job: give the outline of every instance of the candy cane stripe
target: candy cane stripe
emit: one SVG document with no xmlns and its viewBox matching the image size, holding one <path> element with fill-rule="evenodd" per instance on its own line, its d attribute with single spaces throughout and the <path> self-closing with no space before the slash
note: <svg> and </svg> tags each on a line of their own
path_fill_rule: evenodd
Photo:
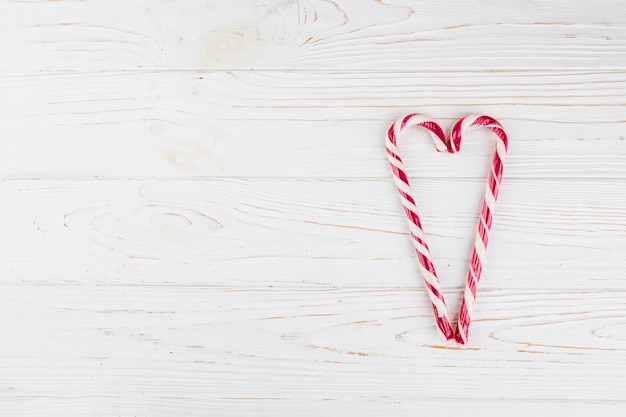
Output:
<svg viewBox="0 0 626 417">
<path fill-rule="evenodd" d="M 488 228 L 490 228 L 492 223 L 492 215 L 488 205 L 487 204 L 484 200 L 481 216 Z"/>
<path fill-rule="evenodd" d="M 488 188 L 486 193 L 485 196 L 485 200 L 489 206 L 490 207 L 494 207 L 496 202 L 496 197 L 491 189 L 492 188 Z"/>
</svg>

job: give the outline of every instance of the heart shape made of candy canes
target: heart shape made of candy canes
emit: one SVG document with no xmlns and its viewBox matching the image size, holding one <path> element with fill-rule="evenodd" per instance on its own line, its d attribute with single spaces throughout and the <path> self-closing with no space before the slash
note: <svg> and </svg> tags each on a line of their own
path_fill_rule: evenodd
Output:
<svg viewBox="0 0 626 417">
<path fill-rule="evenodd" d="M 502 178 L 503 167 L 508 145 L 507 136 L 501 124 L 490 116 L 480 115 L 467 116 L 456 122 L 447 141 L 440 125 L 420 114 L 411 114 L 397 120 L 389 127 L 386 142 L 386 150 L 387 154 L 409 227 L 409 233 L 418 257 L 419 265 L 433 309 L 438 330 L 445 340 L 455 339 L 460 344 L 467 344 L 469 327 L 477 294 L 477 286 L 480 279 L 495 207 Z M 426 240 L 408 177 L 398 149 L 398 140 L 404 131 L 413 126 L 423 127 L 430 133 L 437 151 L 455 153 L 459 151 L 463 137 L 476 128 L 486 128 L 496 135 L 496 144 L 479 221 L 463 298 L 461 303 L 456 330 L 452 326 L 441 287 Z"/>
</svg>

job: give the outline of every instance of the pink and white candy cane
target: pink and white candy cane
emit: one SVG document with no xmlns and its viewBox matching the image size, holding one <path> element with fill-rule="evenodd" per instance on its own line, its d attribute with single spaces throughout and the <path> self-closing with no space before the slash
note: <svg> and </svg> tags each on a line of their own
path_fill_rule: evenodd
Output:
<svg viewBox="0 0 626 417">
<path fill-rule="evenodd" d="M 502 177 L 504 159 L 507 149 L 507 136 L 499 122 L 488 116 L 471 115 L 459 120 L 453 128 L 448 143 L 438 124 L 419 114 L 411 114 L 398 120 L 389 128 L 386 143 L 386 151 L 409 225 L 410 235 L 418 257 L 420 268 L 434 312 L 438 329 L 446 341 L 453 338 L 459 343 L 466 344 L 468 337 L 468 330 L 476 297 L 477 285 L 480 278 L 495 206 Z M 463 136 L 475 128 L 482 127 L 489 129 L 497 136 L 496 146 L 488 179 L 488 184 L 479 222 L 466 285 L 459 315 L 459 322 L 455 333 L 453 331 L 443 294 L 425 238 L 408 178 L 398 149 L 397 142 L 402 133 L 411 126 L 420 126 L 426 128 L 432 137 L 437 151 L 441 152 L 446 150 L 450 153 L 458 153 Z"/>
<path fill-rule="evenodd" d="M 488 236 L 491 228 L 493 216 L 502 178 L 504 163 L 508 147 L 508 138 L 501 124 L 491 117 L 483 115 L 472 115 L 460 119 L 454 126 L 450 134 L 449 153 L 457 153 L 460 149 L 461 141 L 464 135 L 477 128 L 486 128 L 495 134 L 496 138 L 495 148 L 483 203 L 469 269 L 464 295 L 460 309 L 457 328 L 455 334 L 456 341 L 462 345 L 468 342 L 468 332 L 477 292 L 477 286 L 481 276 L 483 263 L 488 242 Z"/>
<path fill-rule="evenodd" d="M 407 174 L 398 149 L 397 142 L 402 133 L 410 127 L 417 126 L 425 128 L 431 135 L 436 149 L 439 153 L 448 150 L 444 133 L 439 125 L 420 114 L 410 114 L 392 124 L 389 128 L 386 143 L 386 150 L 393 174 L 395 183 L 397 187 L 408 223 L 411 239 L 417 254 L 420 268 L 433 309 L 439 332 L 445 340 L 452 339 L 454 335 L 447 308 L 441 287 L 424 234 Z"/>
</svg>

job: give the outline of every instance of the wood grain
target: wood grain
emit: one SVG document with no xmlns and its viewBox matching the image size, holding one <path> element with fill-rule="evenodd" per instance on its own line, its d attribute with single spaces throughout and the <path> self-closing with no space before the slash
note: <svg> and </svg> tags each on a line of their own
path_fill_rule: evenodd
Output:
<svg viewBox="0 0 626 417">
<path fill-rule="evenodd" d="M 481 309 L 473 330 L 474 341 L 465 348 L 434 343 L 430 308 L 422 292 L 386 289 L 356 290 L 244 289 L 192 287 L 3 286 L 1 294 L 3 354 L 0 358 L 0 383 L 6 396 L 51 398 L 62 404 L 73 398 L 98 402 L 147 404 L 171 401 L 188 407 L 200 400 L 266 400 L 277 405 L 281 401 L 328 401 L 361 398 L 382 401 L 413 401 L 433 399 L 432 387 L 447 387 L 436 391 L 441 402 L 458 399 L 592 401 L 621 399 L 626 341 L 623 335 L 626 294 L 622 291 L 574 292 L 560 291 L 486 291 L 481 294 Z"/>
<path fill-rule="evenodd" d="M 503 122 L 512 141 L 505 176 L 520 178 L 626 178 L 626 76 L 623 71 L 605 72 L 576 71 L 540 72 L 408 72 L 380 74 L 368 72 L 254 72 L 96 73 L 74 73 L 0 76 L 0 131 L 4 140 L 0 160 L 4 178 L 55 178 L 69 175 L 87 177 L 238 177 L 391 178 L 383 147 L 385 131 L 392 121 L 409 112 L 421 111 L 440 121 L 448 129 L 457 118 L 468 113 L 486 112 Z M 445 177 L 484 178 L 492 142 L 478 134 L 464 142 L 462 153 L 450 160 L 436 156 L 423 133 L 414 132 L 403 141 L 410 156 L 409 173 L 415 177 Z"/>
<path fill-rule="evenodd" d="M 423 287 L 396 193 L 390 180 L 216 179 L 212 180 L 111 180 L 5 181 L 0 186 L 5 199 L 0 229 L 13 238 L 0 257 L 4 284 L 204 285 L 243 288 L 294 287 L 312 288 Z M 502 188 L 481 287 L 485 289 L 626 289 L 622 274 L 626 266 L 626 208 L 623 182 L 507 180 Z M 415 181 L 414 188 L 434 257 L 445 288 L 457 289 L 464 284 L 484 186 L 480 180 L 439 179 Z"/>
<path fill-rule="evenodd" d="M 184 69 L 363 69 L 387 70 L 414 68 L 554 68 L 623 67 L 626 62 L 626 6 L 622 0 L 597 0 L 591 8 L 587 3 L 542 0 L 537 2 L 501 1 L 478 5 L 455 1 L 432 4 L 409 3 L 397 0 L 360 2 L 317 0 L 240 0 L 236 2 L 143 0 L 130 2 L 121 0 L 95 1 L 15 1 L 0 3 L 0 55 L 13 57 L 0 62 L 0 70 L 7 70 Z"/>
</svg>

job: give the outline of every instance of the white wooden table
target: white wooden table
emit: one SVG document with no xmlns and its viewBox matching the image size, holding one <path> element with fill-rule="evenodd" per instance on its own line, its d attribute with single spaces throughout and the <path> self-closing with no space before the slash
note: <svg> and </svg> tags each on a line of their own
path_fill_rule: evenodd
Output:
<svg viewBox="0 0 626 417">
<path fill-rule="evenodd" d="M 0 1 L 0 228 L 3 237 L 0 259 L 0 416 L 283 416 L 520 415 L 625 415 L 626 402 L 626 4 L 621 0 L 586 2 L 539 1 L 439 2 L 321 0 L 209 1 L 36 1 Z M 384 153 L 384 132 L 395 118 L 414 111 L 426 113 L 448 129 L 459 116 L 483 112 L 501 120 L 510 135 L 510 152 L 468 346 L 462 347 L 439 341 Z M 458 308 L 492 143 L 486 134 L 476 133 L 456 158 L 438 157 L 423 132 L 416 131 L 403 138 L 420 208 L 452 312 Z"/>
</svg>

